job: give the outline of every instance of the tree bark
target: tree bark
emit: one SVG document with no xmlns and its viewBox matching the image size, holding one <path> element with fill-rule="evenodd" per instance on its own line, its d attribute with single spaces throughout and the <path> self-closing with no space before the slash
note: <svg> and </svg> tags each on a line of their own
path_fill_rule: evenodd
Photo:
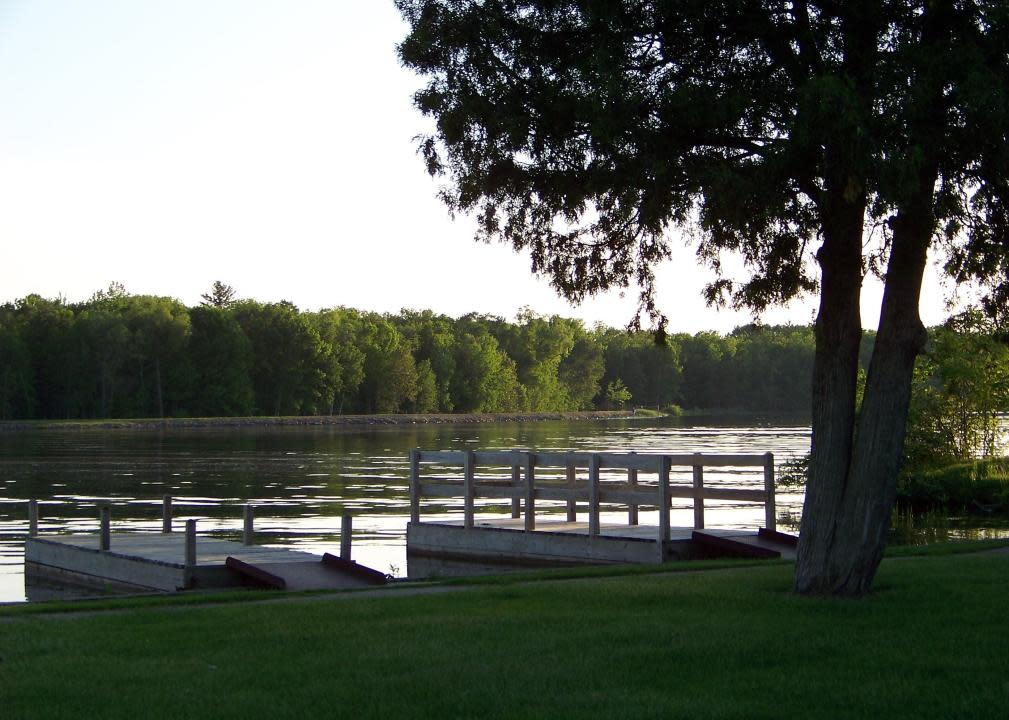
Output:
<svg viewBox="0 0 1009 720">
<path fill-rule="evenodd" d="M 812 399 L 812 438 L 808 481 L 804 502 L 796 569 L 796 590 L 803 593 L 819 591 L 822 572 L 835 552 L 834 541 L 836 525 L 844 495 L 852 452 L 859 348 L 862 330 L 860 317 L 862 206 L 849 206 L 832 212 L 833 222 L 825 225 L 825 239 L 818 256 L 821 267 L 821 290 L 819 310 L 815 324 L 816 348 L 814 359 Z"/>
</svg>

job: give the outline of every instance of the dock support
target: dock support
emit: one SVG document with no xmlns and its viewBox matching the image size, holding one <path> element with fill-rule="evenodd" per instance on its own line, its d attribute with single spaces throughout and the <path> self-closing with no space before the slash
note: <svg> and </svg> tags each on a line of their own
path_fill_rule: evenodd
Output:
<svg viewBox="0 0 1009 720">
<path fill-rule="evenodd" d="M 185 532 L 185 566 L 187 570 L 196 566 L 196 519 L 190 519 L 186 521 Z"/>
<path fill-rule="evenodd" d="M 664 554 L 664 543 L 670 540 L 670 523 L 669 519 L 670 505 L 670 461 L 667 456 L 663 456 L 659 459 L 658 472 L 659 507 L 658 526 L 658 540 L 660 547 L 660 559 Z"/>
<path fill-rule="evenodd" d="M 38 535 L 38 501 L 35 499 L 30 499 L 28 505 L 28 518 L 29 524 L 28 537 L 34 537 Z"/>
<path fill-rule="evenodd" d="M 600 458 L 598 454 L 592 454 L 590 458 L 588 491 L 589 497 L 589 537 L 598 537 L 600 530 L 599 478 L 600 464 Z"/>
<path fill-rule="evenodd" d="M 410 518 L 412 523 L 420 523 L 420 476 L 419 478 L 420 464 L 419 462 L 420 452 L 417 448 L 410 451 L 410 481 L 409 485 L 410 495 Z"/>
<path fill-rule="evenodd" d="M 639 524 L 639 519 L 638 506 L 635 502 L 628 505 L 628 525 L 635 526 Z M 637 468 L 628 468 L 628 484 L 631 491 L 636 491 L 638 484 L 638 472 Z M 629 455 L 635 455 L 636 453 L 632 451 Z"/>
<path fill-rule="evenodd" d="M 535 489 L 534 484 L 535 480 L 534 457 L 532 453 L 526 453 L 525 458 L 524 491 L 525 489 L 525 516 L 524 529 L 532 532 L 535 528 Z"/>
<path fill-rule="evenodd" d="M 568 462 L 566 466 L 566 479 L 568 488 L 573 489 L 576 487 L 576 467 L 574 462 Z M 569 499 L 566 506 L 567 512 L 566 518 L 568 522 L 577 522 L 577 509 L 575 499 Z"/>
<path fill-rule="evenodd" d="M 168 534 L 172 532 L 172 496 L 166 494 L 163 498 L 162 521 L 162 533 Z"/>
<path fill-rule="evenodd" d="M 702 529 L 705 527 L 704 522 L 704 498 L 703 475 L 703 467 L 700 463 L 700 456 L 698 453 L 695 457 L 695 463 L 693 466 L 693 497 L 694 529 Z"/>
<path fill-rule="evenodd" d="M 473 451 L 466 451 L 464 461 L 464 527 L 470 530 L 474 525 L 475 474 L 475 457 Z"/>
<path fill-rule="evenodd" d="M 243 544 L 248 546 L 253 544 L 254 540 L 254 509 L 253 505 L 248 503 L 244 505 L 243 524 Z"/>
<path fill-rule="evenodd" d="M 517 464 L 513 464 L 511 469 L 512 475 L 511 474 L 513 492 L 517 493 L 522 484 L 521 477 L 521 467 Z M 511 517 L 516 519 L 521 516 L 521 498 L 516 495 L 511 499 Z"/>
<path fill-rule="evenodd" d="M 340 557 L 345 560 L 351 561 L 352 529 L 352 516 L 350 512 L 344 512 L 341 521 L 341 548 Z"/>
<path fill-rule="evenodd" d="M 100 508 L 100 542 L 99 546 L 101 551 L 110 551 L 111 529 L 110 531 L 111 519 L 111 508 L 109 504 L 103 504 Z"/>
<path fill-rule="evenodd" d="M 764 486 L 766 495 L 765 506 L 765 528 L 769 531 L 776 531 L 776 514 L 774 464 L 774 454 L 769 452 L 765 454 L 764 469 Z"/>
</svg>

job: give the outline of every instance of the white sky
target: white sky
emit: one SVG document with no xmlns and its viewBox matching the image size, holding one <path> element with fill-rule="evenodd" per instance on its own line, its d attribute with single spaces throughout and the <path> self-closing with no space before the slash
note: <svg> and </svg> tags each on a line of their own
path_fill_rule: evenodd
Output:
<svg viewBox="0 0 1009 720">
<path fill-rule="evenodd" d="M 240 296 L 267 301 L 286 299 L 307 310 L 340 305 L 384 312 L 427 308 L 454 316 L 473 311 L 512 317 L 521 306 L 621 327 L 633 316 L 637 291 L 603 296 L 572 308 L 529 271 L 529 259 L 505 246 L 475 244 L 469 219 L 450 219 L 416 153 L 413 138 L 429 127 L 410 102 L 421 80 L 398 65 L 394 48 L 407 29 L 388 0 L 119 0 L 0 0 L 0 303 L 33 293 L 79 301 L 116 280 L 133 293 L 169 295 L 193 306 L 216 279 L 234 286 Z M 670 317 L 670 331 L 727 330 L 750 319 L 747 314 L 706 308 L 699 294 L 709 272 L 695 265 L 692 250 L 677 242 L 678 255 L 658 269 L 660 309 Z M 810 323 L 815 306 L 809 301 L 764 314 L 764 322 Z M 943 319 L 942 294 L 932 277 L 926 283 L 923 318 L 930 325 Z M 863 323 L 873 327 L 878 317 L 879 287 L 870 283 L 863 294 Z"/>
</svg>

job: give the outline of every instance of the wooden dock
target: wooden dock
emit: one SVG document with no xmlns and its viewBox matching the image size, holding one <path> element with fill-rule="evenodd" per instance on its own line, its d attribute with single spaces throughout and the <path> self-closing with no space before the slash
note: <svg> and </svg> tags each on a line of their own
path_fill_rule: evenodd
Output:
<svg viewBox="0 0 1009 720">
<path fill-rule="evenodd" d="M 100 508 L 100 529 L 98 533 L 42 536 L 37 535 L 37 509 L 32 508 L 29 535 L 25 545 L 25 578 L 28 585 L 39 582 L 115 592 L 173 592 L 185 590 L 237 587 L 253 587 L 293 590 L 345 589 L 386 583 L 387 576 L 350 560 L 350 518 L 345 514 L 341 536 L 341 555 L 317 555 L 281 548 L 258 546 L 253 543 L 252 510 L 246 506 L 243 542 L 196 535 L 196 520 L 187 520 L 185 533 L 172 532 L 170 497 L 163 500 L 165 517 L 161 533 L 112 533 L 109 507 Z"/>
<path fill-rule="evenodd" d="M 407 529 L 407 556 L 484 563 L 543 565 L 585 563 L 661 563 L 676 560 L 713 557 L 794 557 L 796 538 L 776 531 L 773 455 L 688 455 L 592 453 L 542 453 L 519 451 L 494 451 L 434 452 L 415 450 L 411 453 L 411 519 Z M 763 503 L 765 525 L 751 530 L 705 528 L 705 500 Z M 707 485 L 704 468 L 748 468 L 759 474 L 761 489 Z M 464 500 L 461 519 L 421 521 L 422 502 L 427 498 L 456 498 Z M 690 528 L 670 527 L 669 512 L 673 497 L 692 500 L 694 523 Z M 511 517 L 476 518 L 476 500 L 480 498 L 502 499 L 511 502 Z M 627 507 L 627 523 L 601 523 L 603 505 Z M 537 515 L 537 505 L 564 503 L 565 517 Z M 691 484 L 674 484 L 669 480 L 672 467 L 689 467 Z M 659 509 L 657 525 L 639 525 L 640 507 Z"/>
</svg>

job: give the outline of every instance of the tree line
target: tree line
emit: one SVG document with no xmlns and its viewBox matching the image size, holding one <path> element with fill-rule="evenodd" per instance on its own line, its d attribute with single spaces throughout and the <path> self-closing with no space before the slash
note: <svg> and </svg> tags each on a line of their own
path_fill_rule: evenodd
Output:
<svg viewBox="0 0 1009 720">
<path fill-rule="evenodd" d="M 798 326 L 745 326 L 725 335 L 709 332 L 669 335 L 658 341 L 650 332 L 631 332 L 598 325 L 589 329 L 579 320 L 520 311 L 513 322 L 492 315 L 468 314 L 456 319 L 427 310 L 382 314 L 343 307 L 307 312 L 286 301 L 268 303 L 235 299 L 231 288 L 218 282 L 200 305 L 190 308 L 174 298 L 131 294 L 116 283 L 79 304 L 32 295 L 0 306 L 0 420 L 382 413 L 423 413 L 536 412 L 643 407 L 808 412 L 814 340 L 811 328 Z"/>
</svg>

